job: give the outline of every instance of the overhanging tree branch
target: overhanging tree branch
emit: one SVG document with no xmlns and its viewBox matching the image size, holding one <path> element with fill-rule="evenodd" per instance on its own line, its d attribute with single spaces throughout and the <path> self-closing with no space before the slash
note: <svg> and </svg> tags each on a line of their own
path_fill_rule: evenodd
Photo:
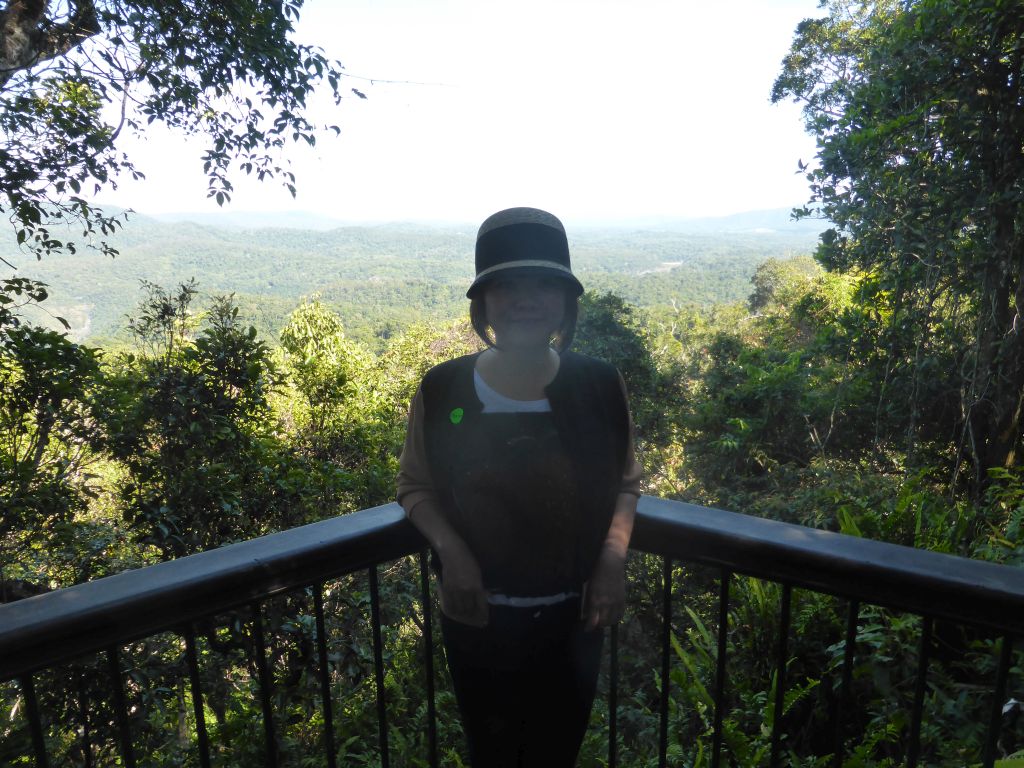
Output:
<svg viewBox="0 0 1024 768">
<path fill-rule="evenodd" d="M 338 132 L 337 126 L 317 125 L 306 116 L 312 94 L 324 90 L 338 102 L 342 96 L 343 68 L 314 47 L 298 44 L 291 39 L 303 0 L 234 0 L 218 4 L 196 0 L 84 0 L 77 2 L 10 0 L 0 10 L 0 212 L 9 218 L 19 245 L 38 256 L 76 248 L 76 230 L 85 243 L 113 254 L 105 238 L 119 226 L 119 216 L 108 216 L 89 202 L 91 195 L 115 184 L 119 175 L 141 175 L 115 144 L 125 130 L 141 133 L 154 121 L 187 134 L 207 137 L 208 148 L 202 157 L 211 196 L 222 204 L 231 199 L 233 174 L 238 172 L 281 181 L 293 194 L 295 180 L 281 154 L 288 141 L 314 144 L 323 128 Z M 120 115 L 109 123 L 107 105 Z"/>
</svg>

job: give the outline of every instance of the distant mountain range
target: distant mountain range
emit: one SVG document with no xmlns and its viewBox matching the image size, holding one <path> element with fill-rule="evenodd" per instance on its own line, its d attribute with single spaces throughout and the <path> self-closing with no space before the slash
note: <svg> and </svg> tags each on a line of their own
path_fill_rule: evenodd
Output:
<svg viewBox="0 0 1024 768">
<path fill-rule="evenodd" d="M 718 217 L 684 218 L 656 217 L 630 219 L 609 223 L 593 223 L 581 222 L 574 225 L 582 229 L 635 229 L 639 228 L 683 232 L 752 232 L 756 231 L 787 232 L 819 232 L 824 228 L 819 220 L 809 219 L 793 221 L 789 207 L 742 212 Z M 470 222 L 368 222 L 349 221 L 309 212 L 253 212 L 225 210 L 217 212 L 176 212 L 147 215 L 157 221 L 173 223 L 190 222 L 209 226 L 248 229 L 269 228 L 284 228 L 320 231 L 356 226 L 391 226 L 404 223 L 419 227 L 466 228 L 475 231 L 477 224 Z M 573 228 L 573 222 L 568 221 L 569 229 Z"/>
</svg>

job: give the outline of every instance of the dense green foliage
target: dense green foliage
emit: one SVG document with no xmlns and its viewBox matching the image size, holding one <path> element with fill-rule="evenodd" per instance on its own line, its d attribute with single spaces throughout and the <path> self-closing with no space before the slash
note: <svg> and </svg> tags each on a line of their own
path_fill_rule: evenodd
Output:
<svg viewBox="0 0 1024 768">
<path fill-rule="evenodd" d="M 790 96 L 802 102 L 808 130 L 818 137 L 817 165 L 809 172 L 813 205 L 835 224 L 823 237 L 818 258 L 832 270 L 861 270 L 869 279 L 862 284 L 861 303 L 875 311 L 880 362 L 886 366 L 886 398 L 908 412 L 907 451 L 913 452 L 915 443 L 942 440 L 955 449 L 946 459 L 968 476 L 976 495 L 984 492 L 990 468 L 1015 468 L 1022 435 L 1021 405 L 1024 400 L 1024 334 L 1020 313 L 1024 304 L 1024 277 L 1020 255 L 1024 246 L 1024 108 L 1024 7 L 1019 2 L 943 0 L 863 3 L 831 0 L 826 17 L 802 23 L 773 92 L 775 100 Z M 933 370 L 960 370 L 961 376 L 934 388 Z"/>
<path fill-rule="evenodd" d="M 1019 2 L 933 0 L 863 3 L 832 0 L 823 18 L 801 23 L 773 95 L 802 99 L 820 150 L 810 173 L 812 201 L 832 222 L 813 261 L 762 235 L 588 232 L 573 243 L 575 265 L 592 291 L 583 296 L 576 348 L 615 362 L 629 387 L 647 492 L 811 526 L 1019 566 L 1024 563 L 1024 483 L 1017 451 L 1021 439 L 1020 264 L 1022 222 L 1021 9 Z M 462 316 L 472 233 L 418 228 L 354 228 L 329 232 L 245 232 L 144 223 L 119 233 L 121 283 L 106 275 L 100 255 L 43 261 L 98 303 L 108 287 L 147 281 L 115 344 L 98 348 L 38 322 L 73 306 L 24 276 L 0 282 L 0 596 L 6 601 L 390 500 L 408 401 L 428 366 L 480 346 Z M 773 705 L 780 586 L 734 578 L 727 628 L 717 626 L 718 573 L 675 562 L 669 744 L 672 763 L 697 767 L 710 764 L 717 637 L 726 630 L 730 669 L 724 716 L 726 764 L 764 765 L 774 722 L 783 723 L 788 765 L 830 766 L 837 746 L 830 737 L 844 661 L 845 601 L 796 591 L 783 711 Z M 918 618 L 867 605 L 859 612 L 851 690 L 840 720 L 844 766 L 899 765 L 907 749 L 920 631 Z M 939 623 L 925 693 L 921 764 L 954 767 L 979 764 L 998 642 L 982 632 Z M 216 760 L 222 766 L 263 765 L 256 634 L 250 612 L 241 610 L 203 622 L 195 629 Z M 638 554 L 629 560 L 630 606 L 620 630 L 620 765 L 649 766 L 657 759 L 661 563 Z M 325 592 L 339 755 L 347 764 L 378 765 L 367 583 L 356 575 L 327 584 Z M 180 637 L 159 635 L 121 650 L 134 740 L 153 766 L 195 764 L 195 736 Z M 320 726 L 309 593 L 277 596 L 263 608 L 283 764 L 320 764 Z M 382 568 L 386 680 L 394 765 L 425 765 L 425 724 L 416 562 L 401 561 Z M 36 675 L 54 764 L 85 764 L 85 736 L 93 764 L 116 764 L 117 725 L 103 661 L 96 659 Z M 29 764 L 31 748 L 19 689 L 3 687 L 0 764 Z M 461 743 L 451 693 L 438 663 L 441 754 L 458 766 Z M 606 755 L 608 711 L 599 697 L 581 764 L 600 765 Z M 1008 720 L 999 745 L 1005 755 L 1024 747 L 1024 724 Z M 1020 699 L 1022 654 L 1016 649 L 1007 695 Z M 215 295 L 204 299 L 187 277 L 194 272 Z M 246 318 L 258 305 L 266 310 L 258 326 Z"/>
<path fill-rule="evenodd" d="M 10 448 L 52 433 L 30 475 L 51 494 L 5 495 L 2 503 L 19 525 L 4 531 L 4 586 L 12 598 L 390 500 L 407 403 L 427 366 L 479 346 L 464 320 L 443 326 L 410 326 L 375 353 L 346 335 L 343 322 L 319 300 L 304 301 L 291 313 L 272 352 L 226 297 L 198 306 L 196 287 L 188 282 L 170 291 L 149 284 L 130 322 L 132 345 L 113 351 L 76 345 L 60 334 L 10 322 L 5 332 L 4 390 L 22 399 L 5 407 L 24 418 L 6 422 L 5 468 L 25 474 L 26 453 Z M 1013 563 L 1023 560 L 1024 490 L 1012 474 L 980 504 L 946 494 L 942 467 L 906 473 L 901 416 L 877 409 L 878 370 L 856 356 L 864 308 L 856 299 L 863 277 L 818 271 L 799 259 L 766 261 L 753 275 L 749 304 L 722 305 L 712 310 L 639 308 L 612 294 L 584 294 L 576 347 L 618 364 L 629 386 L 648 491 L 850 533 Z M 852 711 L 844 731 L 853 765 L 886 765 L 907 747 L 906 688 L 913 685 L 913 663 L 880 669 L 877 659 L 914 658 L 917 620 L 874 609 L 862 610 Z M 762 762 L 770 743 L 772 658 L 778 623 L 778 587 L 744 579 L 733 584 L 727 753 L 740 766 Z M 673 569 L 676 592 L 670 750 L 680 760 L 702 766 L 710 748 L 710 686 L 714 675 L 716 574 L 681 565 Z M 839 680 L 844 604 L 831 598 L 800 593 L 795 596 L 793 660 L 785 714 L 789 748 L 809 765 L 826 760 L 834 745 L 825 737 Z M 211 728 L 225 765 L 260 765 L 261 757 L 252 617 L 244 611 L 208 621 L 198 628 Z M 656 758 L 660 563 L 639 555 L 630 560 L 631 608 L 621 631 L 620 685 L 629 694 L 619 707 L 622 765 L 646 765 Z M 309 594 L 297 594 L 268 603 L 263 616 L 274 670 L 282 757 L 297 764 L 321 748 Z M 374 695 L 365 575 L 326 585 L 333 680 L 345 705 L 335 733 L 349 760 L 374 764 Z M 124 649 L 138 714 L 132 726 L 137 743 L 158 764 L 175 764 L 195 754 L 180 640 L 167 635 Z M 383 574 L 388 701 L 398 765 L 417 765 L 425 753 L 414 563 L 399 562 Z M 975 669 L 991 674 L 992 641 L 949 628 L 946 641 L 963 649 L 933 670 L 927 707 L 933 747 L 956 745 L 945 766 L 976 760 L 988 701 L 977 689 Z M 104 695 L 104 664 L 80 666 L 74 688 L 48 683 L 43 703 L 65 718 L 52 724 L 51 750 L 80 761 L 78 698 Z M 450 693 L 438 658 L 442 749 L 454 765 L 461 744 Z M 605 754 L 606 703 L 599 699 L 583 754 L 594 764 Z M 116 722 L 102 710 L 88 716 L 97 757 L 116 743 Z M 27 750 L 27 734 L 15 718 L 3 725 L 10 758 Z M 49 407 L 28 408 L 53 387 L 42 371 L 60 372 L 61 388 Z M 28 331 L 53 340 L 28 359 L 19 341 Z"/>
</svg>

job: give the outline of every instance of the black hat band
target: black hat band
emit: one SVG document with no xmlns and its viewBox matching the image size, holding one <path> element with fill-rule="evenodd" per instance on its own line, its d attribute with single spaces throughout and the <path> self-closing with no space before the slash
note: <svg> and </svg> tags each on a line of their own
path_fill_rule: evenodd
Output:
<svg viewBox="0 0 1024 768">
<path fill-rule="evenodd" d="M 497 270 L 519 266 L 550 267 L 571 274 L 568 244 L 565 233 L 545 224 L 529 223 L 515 223 L 493 229 L 479 237 L 476 243 L 476 265 L 477 278 Z"/>
</svg>

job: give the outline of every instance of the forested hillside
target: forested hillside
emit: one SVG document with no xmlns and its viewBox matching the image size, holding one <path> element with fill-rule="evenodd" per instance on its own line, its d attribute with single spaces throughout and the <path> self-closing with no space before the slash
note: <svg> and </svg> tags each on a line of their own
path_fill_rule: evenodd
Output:
<svg viewBox="0 0 1024 768">
<path fill-rule="evenodd" d="M 20 267 L 17 274 L 47 283 L 50 289 L 49 311 L 69 321 L 73 338 L 83 340 L 115 339 L 125 327 L 125 318 L 141 297 L 142 280 L 169 287 L 194 277 L 205 295 L 232 293 L 243 312 L 272 343 L 285 319 L 304 297 L 315 295 L 341 316 L 350 336 L 366 342 L 390 336 L 409 323 L 454 318 L 464 312 L 464 293 L 472 274 L 474 225 L 461 227 L 402 224 L 335 228 L 330 230 L 250 229 L 179 222 L 167 223 L 135 215 L 108 242 L 119 252 L 116 258 L 95 250 L 53 254 L 40 262 L 12 248 L 0 254 Z M 637 305 L 696 306 L 743 299 L 755 266 L 766 258 L 811 253 L 820 227 L 817 222 L 794 223 L 785 210 L 722 219 L 678 223 L 655 229 L 580 229 L 572 231 L 574 265 L 588 287 L 615 291 Z"/>
<path fill-rule="evenodd" d="M 372 346 L 350 338 L 343 319 L 318 300 L 302 302 L 279 328 L 275 350 L 227 298 L 202 299 L 190 283 L 166 289 L 150 285 L 128 319 L 128 340 L 114 349 L 98 349 L 5 316 L 0 417 L 3 457 L 2 593 L 7 601 L 390 501 L 408 404 L 421 373 L 437 362 L 480 346 L 465 320 L 411 325 Z M 887 388 L 892 367 L 873 355 L 878 320 L 862 301 L 867 279 L 855 273 L 826 272 L 807 256 L 763 261 L 748 284 L 748 300 L 705 307 L 638 307 L 611 293 L 585 293 L 575 348 L 617 364 L 630 391 L 647 493 L 1006 563 L 1024 562 L 1020 535 L 1024 493 L 1015 471 L 992 475 L 1001 482 L 973 499 L 950 475 L 950 422 L 915 423 Z M 621 631 L 627 651 L 619 672 L 634 694 L 620 706 L 623 765 L 643 766 L 656 757 L 657 692 L 658 562 L 636 555 L 629 564 L 632 601 Z M 844 621 L 834 599 L 795 595 L 789 727 L 794 752 L 829 754 L 828 702 L 836 690 L 833 645 Z M 730 752 L 738 756 L 756 754 L 768 744 L 764 650 L 774 642 L 777 587 L 740 579 L 734 587 L 734 619 L 745 629 L 729 642 L 734 673 L 729 704 Z M 679 565 L 672 572 L 687 609 L 675 623 L 680 669 L 674 673 L 673 749 L 705 748 L 710 736 L 705 706 L 713 665 L 713 580 Z M 329 629 L 346 664 L 335 671 L 350 714 L 338 728 L 349 760 L 374 760 L 372 653 L 360 612 L 366 588 L 354 577 L 341 581 L 328 600 Z M 260 763 L 259 740 L 243 736 L 258 719 L 244 655 L 252 653 L 243 623 L 229 614 L 206 650 L 215 738 L 247 765 Z M 864 610 L 876 630 L 863 638 L 873 653 L 858 656 L 849 737 L 855 744 L 904 713 L 898 692 L 913 682 L 913 666 L 897 666 L 880 682 L 871 676 L 876 657 L 903 659 L 918 642 L 907 620 L 879 609 Z M 977 749 L 988 701 L 965 670 L 992 663 L 993 642 L 965 635 L 963 652 L 934 667 L 934 727 L 969 751 Z M 282 730 L 282 754 L 289 760 L 318 747 L 298 714 L 314 710 L 318 693 L 290 648 L 310 642 L 310 626 L 288 623 L 289 612 L 303 610 L 298 595 L 273 620 L 281 633 L 269 648 L 282 675 L 274 695 L 297 715 Z M 167 765 L 178 764 L 194 747 L 172 698 L 183 683 L 140 678 L 136 690 L 149 704 L 131 724 L 138 742 Z M 389 701 L 400 702 L 417 690 L 418 640 L 408 617 L 390 616 L 384 630 L 395 668 L 388 678 Z M 412 755 L 422 752 L 423 710 L 412 707 L 392 712 L 392 726 Z M 155 641 L 132 651 L 133 664 L 171 671 L 178 646 Z M 383 584 L 385 604 L 402 605 L 415 578 L 412 563 L 398 563 Z M 3 761 L 28 753 L 28 734 L 13 714 L 3 727 Z M 442 747 L 451 760 L 461 749 L 452 700 L 442 695 Z M 905 748 L 905 727 L 868 742 L 879 766 Z M 56 725 L 51 750 L 80 757 L 81 743 Z M 94 745 L 117 743 L 114 723 L 90 720 Z M 64 688 L 54 679 L 43 688 L 45 707 L 61 709 Z M 599 727 L 583 747 L 594 761 L 607 747 Z M 102 670 L 86 664 L 82 672 L 104 696 Z M 47 301 L 26 284 L 18 299 Z M 594 719 L 607 718 L 600 699 Z"/>
</svg>

